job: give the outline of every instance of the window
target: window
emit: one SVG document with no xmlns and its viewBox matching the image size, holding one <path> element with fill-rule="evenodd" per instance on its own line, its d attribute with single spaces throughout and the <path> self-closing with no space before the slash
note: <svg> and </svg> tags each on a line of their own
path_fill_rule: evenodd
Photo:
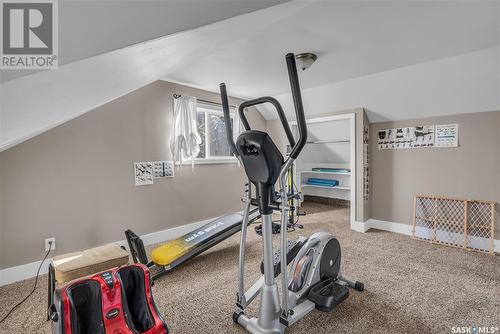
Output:
<svg viewBox="0 0 500 334">
<path fill-rule="evenodd" d="M 195 160 L 200 163 L 210 163 L 233 162 L 237 161 L 235 157 L 230 154 L 230 147 L 227 138 L 224 117 L 221 109 L 216 107 L 209 106 L 202 104 L 198 104 L 197 111 L 197 129 L 202 139 L 199 153 Z M 233 121 L 234 112 L 231 112 L 231 125 Z"/>
</svg>

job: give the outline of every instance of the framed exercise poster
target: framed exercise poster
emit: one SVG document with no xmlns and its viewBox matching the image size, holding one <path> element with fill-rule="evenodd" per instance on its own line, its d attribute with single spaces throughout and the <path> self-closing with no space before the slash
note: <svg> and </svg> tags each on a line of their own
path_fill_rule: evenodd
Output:
<svg viewBox="0 0 500 334">
<path fill-rule="evenodd" d="M 381 130 L 378 131 L 378 149 L 383 150 L 390 149 L 423 148 L 436 147 L 441 148 L 458 147 L 458 142 L 459 124 L 444 124 L 442 125 L 423 125 L 411 127 L 405 127 Z"/>
<path fill-rule="evenodd" d="M 435 131 L 434 125 L 424 125 L 426 126 L 405 127 L 382 130 L 378 131 L 378 149 L 399 149 L 414 148 L 433 147 L 435 142 L 434 129 Z"/>
<path fill-rule="evenodd" d="M 447 124 L 445 125 L 436 125 L 436 138 L 435 147 L 458 147 L 458 128 L 459 128 L 458 124 Z"/>
<path fill-rule="evenodd" d="M 152 185 L 153 183 L 153 163 L 151 162 L 136 162 L 134 164 L 135 186 Z"/>
</svg>

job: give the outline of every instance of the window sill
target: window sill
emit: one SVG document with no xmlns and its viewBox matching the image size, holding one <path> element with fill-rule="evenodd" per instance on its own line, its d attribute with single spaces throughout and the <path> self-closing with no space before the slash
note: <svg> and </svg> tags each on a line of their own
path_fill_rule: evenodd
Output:
<svg viewBox="0 0 500 334">
<path fill-rule="evenodd" d="M 217 158 L 199 159 L 195 159 L 194 162 L 195 165 L 216 164 L 229 164 L 238 163 L 238 159 L 233 157 L 234 158 Z M 189 160 L 187 161 L 177 162 L 176 165 L 190 165 L 193 163 Z"/>
</svg>

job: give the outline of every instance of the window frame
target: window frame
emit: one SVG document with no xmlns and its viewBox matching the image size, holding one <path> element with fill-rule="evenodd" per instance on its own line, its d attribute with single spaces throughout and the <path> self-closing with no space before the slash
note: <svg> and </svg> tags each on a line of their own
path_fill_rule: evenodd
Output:
<svg viewBox="0 0 500 334">
<path fill-rule="evenodd" d="M 223 111 L 220 109 L 223 107 L 218 107 L 198 102 L 196 113 L 203 112 L 205 115 L 204 119 L 205 121 L 205 150 L 206 158 L 194 158 L 194 164 L 216 164 L 237 163 L 238 159 L 234 156 L 210 156 L 210 142 L 209 119 L 208 115 L 213 114 L 219 116 L 223 116 Z M 234 122 L 235 112 L 236 112 L 235 108 L 230 107 L 230 117 Z M 186 161 L 182 161 L 181 165 L 189 165 L 193 163 L 190 159 Z"/>
</svg>

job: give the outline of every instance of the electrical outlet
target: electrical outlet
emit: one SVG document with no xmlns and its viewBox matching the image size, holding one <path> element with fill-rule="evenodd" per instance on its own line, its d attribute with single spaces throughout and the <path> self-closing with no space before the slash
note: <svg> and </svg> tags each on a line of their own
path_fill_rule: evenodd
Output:
<svg viewBox="0 0 500 334">
<path fill-rule="evenodd" d="M 50 242 L 52 242 L 51 249 L 50 247 L 51 251 L 52 251 L 56 249 L 55 237 L 53 237 L 45 239 L 45 251 L 48 251 L 50 246 L 49 243 Z"/>
</svg>

